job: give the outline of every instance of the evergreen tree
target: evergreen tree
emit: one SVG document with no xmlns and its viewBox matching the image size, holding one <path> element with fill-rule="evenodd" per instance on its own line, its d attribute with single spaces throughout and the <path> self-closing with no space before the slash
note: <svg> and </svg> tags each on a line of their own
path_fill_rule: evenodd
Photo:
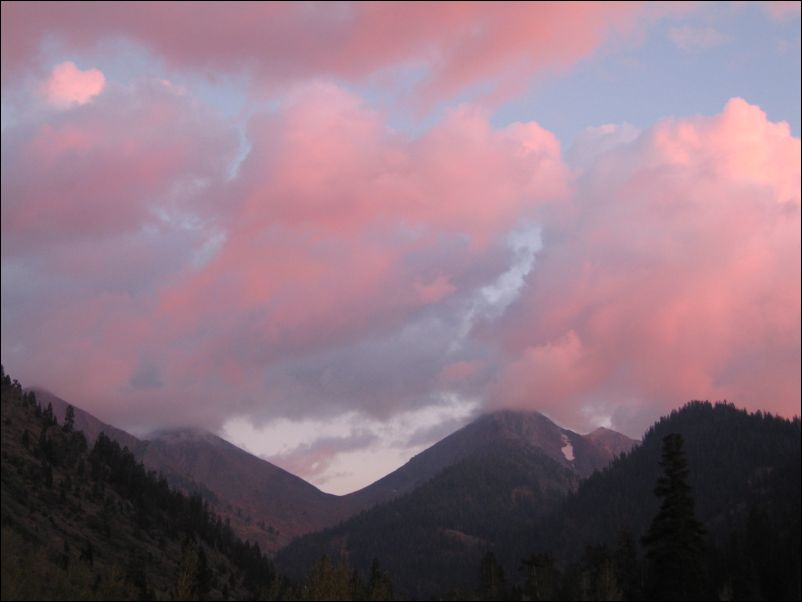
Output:
<svg viewBox="0 0 802 602">
<path fill-rule="evenodd" d="M 622 590 L 624 600 L 637 600 L 641 599 L 641 574 L 638 557 L 637 546 L 636 542 L 632 535 L 629 531 L 624 530 L 619 533 L 614 553 L 614 557 L 616 569 Z"/>
<path fill-rule="evenodd" d="M 492 552 L 488 551 L 483 557 L 480 564 L 480 581 L 479 592 L 482 599 L 487 600 L 502 600 L 506 599 L 506 581 L 503 569 L 496 559 Z"/>
<path fill-rule="evenodd" d="M 524 592 L 528 600 L 552 600 L 556 598 L 560 580 L 560 576 L 553 557 L 547 553 L 532 554 L 522 562 L 522 569 L 525 574 Z"/>
<path fill-rule="evenodd" d="M 64 422 L 62 428 L 64 432 L 69 433 L 74 430 L 74 424 L 75 414 L 74 409 L 72 405 L 68 405 L 66 410 Z"/>
<path fill-rule="evenodd" d="M 619 583 L 616 564 L 608 548 L 604 545 L 598 546 L 587 545 L 582 559 L 579 579 L 580 593 L 580 600 L 614 601 L 623 600 L 623 592 Z"/>
<path fill-rule="evenodd" d="M 663 439 L 662 458 L 660 463 L 663 473 L 658 479 L 654 492 L 662 500 L 660 508 L 642 542 L 647 549 L 646 556 L 648 563 L 646 593 L 650 598 L 660 600 L 695 600 L 704 594 L 703 576 L 704 528 L 695 516 L 694 501 L 688 479 L 689 470 L 683 449 L 683 437 L 679 434 L 668 434 Z"/>
<path fill-rule="evenodd" d="M 393 599 L 392 583 L 388 575 L 380 569 L 378 560 L 374 558 L 371 566 L 369 578 L 367 585 L 366 599 L 372 601 L 388 601 Z"/>
<path fill-rule="evenodd" d="M 46 424 L 55 424 L 55 418 L 53 412 L 52 403 L 49 403 L 44 411 L 44 416 Z"/>
<path fill-rule="evenodd" d="M 80 552 L 80 559 L 84 561 L 91 566 L 93 565 L 94 555 L 94 549 L 91 541 L 86 541 L 86 542 L 83 548 Z"/>
<path fill-rule="evenodd" d="M 208 564 L 202 546 L 188 537 L 182 544 L 182 553 L 178 568 L 173 596 L 175 600 L 202 600 L 209 588 Z"/>
<path fill-rule="evenodd" d="M 324 555 L 307 576 L 301 590 L 300 595 L 300 600 L 354 600 L 354 592 L 359 584 L 355 582 L 354 575 L 348 566 L 343 563 L 335 565 Z"/>
</svg>

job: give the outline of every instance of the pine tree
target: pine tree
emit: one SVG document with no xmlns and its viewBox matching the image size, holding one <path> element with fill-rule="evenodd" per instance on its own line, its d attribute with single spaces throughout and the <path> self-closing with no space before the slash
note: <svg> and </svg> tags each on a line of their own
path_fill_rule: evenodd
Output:
<svg viewBox="0 0 802 602">
<path fill-rule="evenodd" d="M 205 554 L 201 546 L 189 537 L 182 543 L 182 552 L 177 571 L 173 597 L 177 600 L 201 600 L 206 593 L 209 585 L 208 566 Z"/>
<path fill-rule="evenodd" d="M 350 600 L 354 599 L 355 586 L 353 573 L 347 565 L 343 563 L 335 565 L 324 555 L 307 576 L 300 592 L 300 600 Z"/>
<path fill-rule="evenodd" d="M 525 574 L 524 592 L 528 600 L 552 600 L 556 598 L 560 576 L 553 557 L 547 553 L 532 554 L 522 562 L 522 569 Z"/>
<path fill-rule="evenodd" d="M 48 403 L 48 404 L 43 414 L 46 424 L 49 425 L 55 423 L 55 418 L 53 412 L 52 403 Z"/>
<path fill-rule="evenodd" d="M 62 428 L 64 432 L 69 433 L 74 430 L 74 424 L 75 414 L 74 409 L 72 405 L 68 405 L 66 411 L 64 421 Z"/>
<path fill-rule="evenodd" d="M 647 549 L 646 556 L 648 563 L 646 593 L 649 598 L 660 600 L 691 600 L 701 597 L 704 591 L 703 576 L 704 528 L 695 516 L 693 498 L 688 479 L 689 470 L 683 449 L 683 437 L 678 434 L 670 434 L 663 438 L 662 458 L 660 463 L 663 473 L 658 479 L 654 492 L 662 500 L 660 508 L 642 542 Z"/>
<path fill-rule="evenodd" d="M 366 600 L 375 601 L 388 601 L 393 599 L 392 583 L 388 575 L 381 570 L 378 561 L 375 557 L 371 565 L 369 579 L 367 585 Z"/>
<path fill-rule="evenodd" d="M 637 600 L 641 598 L 641 569 L 640 569 L 636 542 L 632 535 L 629 531 L 624 530 L 619 533 L 614 553 L 614 557 L 617 574 L 620 580 L 623 596 L 625 600 Z"/>
<path fill-rule="evenodd" d="M 506 599 L 506 581 L 503 569 L 496 559 L 494 554 L 489 550 L 483 557 L 480 564 L 480 581 L 479 592 L 482 598 L 486 600 L 502 600 Z"/>
</svg>

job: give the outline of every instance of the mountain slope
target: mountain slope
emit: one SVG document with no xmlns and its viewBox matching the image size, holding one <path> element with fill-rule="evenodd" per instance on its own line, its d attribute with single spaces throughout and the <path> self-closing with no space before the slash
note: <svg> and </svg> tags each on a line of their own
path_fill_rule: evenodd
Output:
<svg viewBox="0 0 802 602">
<path fill-rule="evenodd" d="M 57 423 L 50 411 L 42 411 L 33 397 L 3 374 L 0 396 L 2 416 L 2 486 L 0 490 L 0 513 L 2 517 L 2 599 L 229 599 L 252 599 L 277 584 L 271 563 L 255 548 L 238 540 L 230 529 L 209 511 L 200 498 L 190 498 L 169 488 L 166 482 L 146 470 L 130 453 L 101 433 L 90 449 L 83 433 Z"/>
<path fill-rule="evenodd" d="M 298 477 L 266 461 L 256 457 L 208 432 L 184 429 L 157 433 L 142 449 L 141 456 L 145 464 L 159 469 L 167 474 L 180 475 L 202 484 L 214 494 L 225 515 L 238 524 L 238 531 L 244 536 L 260 542 L 267 549 L 272 551 L 287 544 L 296 536 L 332 525 L 347 516 L 350 509 L 338 496 L 325 493 Z"/>
<path fill-rule="evenodd" d="M 331 526 L 359 512 L 415 489 L 443 470 L 481 449 L 490 441 L 510 440 L 537 447 L 558 463 L 583 477 L 608 463 L 615 454 L 588 438 L 559 427 L 537 412 L 496 412 L 482 417 L 416 456 L 399 469 L 360 491 L 344 496 L 326 494 L 299 478 L 207 432 L 190 429 L 167 431 L 155 434 L 148 440 L 129 443 L 145 464 L 164 473 L 173 482 L 191 491 L 198 490 L 199 485 L 213 495 L 207 496 L 232 523 L 241 536 L 257 541 L 267 550 L 276 551 L 296 537 Z M 630 447 L 635 441 L 608 430 L 610 437 L 615 438 L 619 446 Z M 568 448 L 572 459 L 566 457 Z"/>
<path fill-rule="evenodd" d="M 275 562 L 285 571 L 297 575 L 322 554 L 345 559 L 360 569 L 375 557 L 386 568 L 403 594 L 420 599 L 474 590 L 479 561 L 485 551 L 492 551 L 508 575 L 515 579 L 522 561 L 532 553 L 554 554 L 564 567 L 603 549 L 612 549 L 621 535 L 627 533 L 637 542 L 658 510 L 658 501 L 653 492 L 660 471 L 659 462 L 663 436 L 675 432 L 683 434 L 698 518 L 703 521 L 715 545 L 724 550 L 743 549 L 744 545 L 733 546 L 731 539 L 747 538 L 742 556 L 721 561 L 732 565 L 709 565 L 722 576 L 740 573 L 726 566 L 740 566 L 746 557 L 752 564 L 744 578 L 751 588 L 733 583 L 723 584 L 748 599 L 752 590 L 762 592 L 770 599 L 784 599 L 798 591 L 800 512 L 800 422 L 758 413 L 753 415 L 728 405 L 693 402 L 657 422 L 647 433 L 642 443 L 584 479 L 595 463 L 619 450 L 620 438 L 606 430 L 572 438 L 541 417 L 509 413 L 485 417 L 433 447 L 453 451 L 452 459 L 470 447 L 465 456 L 416 489 L 325 531 L 304 536 L 279 552 Z M 565 455 L 564 435 L 570 438 L 574 453 Z M 789 581 L 787 576 L 797 574 L 797 581 Z"/>
<path fill-rule="evenodd" d="M 484 415 L 415 456 L 402 467 L 363 489 L 344 497 L 357 509 L 368 508 L 411 491 L 437 475 L 441 471 L 484 448 L 488 442 L 512 441 L 539 449 L 557 463 L 583 477 L 604 466 L 620 453 L 631 448 L 636 442 L 621 434 L 605 429 L 601 436 L 598 431 L 585 436 L 561 428 L 538 412 L 501 411 Z"/>
<path fill-rule="evenodd" d="M 578 482 L 577 475 L 540 451 L 513 441 L 499 441 L 479 448 L 413 491 L 358 515 L 341 524 L 322 532 L 302 537 L 280 551 L 276 558 L 278 565 L 291 576 L 300 576 L 322 555 L 344 560 L 359 570 L 365 570 L 376 557 L 387 571 L 402 594 L 417 599 L 426 599 L 433 593 L 455 589 L 470 590 L 474 585 L 474 569 L 487 549 L 518 554 L 508 546 L 502 550 L 501 542 L 515 542 L 522 527 L 532 527 L 536 519 L 557 504 Z"/>
<path fill-rule="evenodd" d="M 156 433 L 149 439 L 139 439 L 122 430 L 107 424 L 74 405 L 75 429 L 84 432 L 90 445 L 103 433 L 128 449 L 149 468 L 163 474 L 172 485 L 186 492 L 199 494 L 221 515 L 228 520 L 241 538 L 257 542 L 263 550 L 273 552 L 299 535 L 327 527 L 351 515 L 359 509 L 337 496 L 325 493 L 298 477 L 207 432 L 193 429 L 182 429 Z M 34 387 L 38 402 L 43 409 L 50 404 L 57 419 L 63 421 L 69 403 L 48 391 Z"/>
<path fill-rule="evenodd" d="M 635 441 L 618 432 L 602 427 L 600 427 L 585 436 L 589 440 L 598 448 L 600 448 L 610 455 L 611 459 L 631 450 L 634 445 Z"/>
<path fill-rule="evenodd" d="M 275 561 L 290 575 L 300 575 L 323 554 L 343 559 L 362 571 L 377 557 L 404 595 L 425 599 L 432 594 L 455 590 L 471 590 L 475 584 L 472 570 L 487 550 L 493 550 L 505 564 L 516 565 L 527 551 L 527 542 L 519 537 L 522 530 L 533 528 L 537 518 L 553 508 L 588 475 L 607 464 L 614 455 L 608 447 L 597 445 L 592 439 L 561 428 L 537 412 L 502 411 L 483 416 L 413 458 L 405 466 L 351 497 L 392 496 L 392 501 L 377 506 L 323 532 L 302 537 L 280 551 Z M 621 435 L 619 442 L 635 443 Z"/>
<path fill-rule="evenodd" d="M 74 406 L 74 419 L 75 429 L 84 433 L 89 444 L 93 444 L 101 432 L 136 454 L 143 444 L 141 440 L 125 431 L 103 422 L 91 414 Z M 29 389 L 35 393 L 37 401 L 42 408 L 46 408 L 49 403 L 52 407 L 54 416 L 63 423 L 69 403 L 51 392 L 41 388 L 34 387 Z"/>
<path fill-rule="evenodd" d="M 582 483 L 574 495 L 569 496 L 559 510 L 538 525 L 530 534 L 533 549 L 549 550 L 566 559 L 575 559 L 585 544 L 611 544 L 620 532 L 627 531 L 638 536 L 644 532 L 658 508 L 653 489 L 659 473 L 659 462 L 663 437 L 671 432 L 683 434 L 690 472 L 689 480 L 696 500 L 697 515 L 713 534 L 727 533 L 734 525 L 742 523 L 750 506 L 761 503 L 761 494 L 779 483 L 790 489 L 784 497 L 799 508 L 799 469 L 801 450 L 800 422 L 760 413 L 750 414 L 731 405 L 691 402 L 655 423 L 647 432 L 641 445 Z"/>
<path fill-rule="evenodd" d="M 414 490 L 447 468 L 475 453 L 491 441 L 513 441 L 537 447 L 557 463 L 582 477 L 607 464 L 619 450 L 631 447 L 634 441 L 612 431 L 606 431 L 604 441 L 598 442 L 598 432 L 583 436 L 558 427 L 547 418 L 535 412 L 499 412 L 483 416 L 414 457 L 399 469 L 359 491 L 345 496 L 326 494 L 302 479 L 207 432 L 193 429 L 181 429 L 156 433 L 145 441 L 106 423 L 76 407 L 74 411 L 76 428 L 85 432 L 90 444 L 103 432 L 129 450 L 148 467 L 165 475 L 171 484 L 189 493 L 198 493 L 212 505 L 214 510 L 229 520 L 239 536 L 259 543 L 262 549 L 274 553 L 298 536 L 329 527 L 362 511 Z M 40 404 L 45 407 L 50 403 L 57 418 L 63 420 L 68 402 L 43 389 L 35 389 Z"/>
</svg>

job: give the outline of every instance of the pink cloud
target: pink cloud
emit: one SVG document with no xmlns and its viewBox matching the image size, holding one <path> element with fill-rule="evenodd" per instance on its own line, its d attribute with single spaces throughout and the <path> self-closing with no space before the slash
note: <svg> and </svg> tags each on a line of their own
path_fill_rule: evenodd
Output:
<svg viewBox="0 0 802 602">
<path fill-rule="evenodd" d="M 584 140 L 594 151 L 576 150 L 584 171 L 573 181 L 555 137 L 534 122 L 493 128 L 485 111 L 461 105 L 417 138 L 392 130 L 383 115 L 339 87 L 320 83 L 299 87 L 282 107 L 254 116 L 246 128 L 251 150 L 232 180 L 226 171 L 235 148 L 233 133 L 192 98 L 154 82 L 125 91 L 112 91 L 73 111 L 47 115 L 45 123 L 12 125 L 3 136 L 3 165 L 4 361 L 24 379 L 37 381 L 123 424 L 219 426 L 233 411 L 252 416 L 350 410 L 383 416 L 443 392 L 494 393 L 492 403 L 543 409 L 576 428 L 610 416 L 633 434 L 659 413 L 693 397 L 719 398 L 788 414 L 799 411 L 799 217 L 800 145 L 783 123 L 770 123 L 760 109 L 736 98 L 717 116 L 663 121 L 642 133 L 606 128 Z M 522 223 L 542 223 L 543 245 L 518 299 L 498 322 L 475 314 L 471 301 L 515 262 L 503 241 Z M 218 232 L 220 241 L 202 262 L 195 261 L 198 251 Z"/>
<path fill-rule="evenodd" d="M 611 417 L 634 434 L 658 413 L 689 399 L 728 399 L 738 404 L 791 415 L 800 411 L 800 140 L 791 136 L 787 123 L 771 123 L 759 108 L 734 98 L 718 116 L 662 121 L 633 141 L 603 154 L 579 181 L 572 220 L 545 227 L 544 246 L 518 303 L 505 315 L 504 343 L 512 361 L 500 376 L 495 402 L 515 406 L 544 407 L 568 424 L 590 424 L 600 416 Z"/>
<path fill-rule="evenodd" d="M 798 0 L 783 0 L 779 1 L 758 2 L 758 4 L 772 17 L 776 19 L 783 19 L 799 15 L 802 5 Z"/>
<path fill-rule="evenodd" d="M 490 2 L 390 3 L 252 3 L 239 5 L 236 10 L 218 3 L 186 3 L 178 2 L 101 4 L 75 1 L 71 4 L 3 2 L 3 74 L 22 71 L 36 60 L 40 43 L 47 35 L 71 50 L 85 50 L 105 39 L 121 36 L 138 41 L 175 66 L 195 68 L 206 72 L 247 70 L 268 81 L 327 76 L 362 78 L 392 67 L 424 67 L 428 73 L 422 91 L 429 102 L 446 99 L 476 83 L 495 82 L 502 91 L 543 70 L 566 67 L 587 56 L 613 34 L 632 35 L 640 19 L 671 10 L 668 6 L 628 2 L 590 3 L 517 3 L 500 10 Z"/>
<path fill-rule="evenodd" d="M 481 360 L 463 360 L 446 364 L 440 372 L 438 377 L 443 384 L 449 386 L 464 384 L 469 383 L 475 384 L 475 380 L 485 367 Z"/>
<path fill-rule="evenodd" d="M 83 72 L 73 63 L 68 61 L 55 66 L 50 76 L 43 86 L 43 92 L 49 103 L 58 107 L 66 107 L 85 104 L 101 93 L 105 87 L 106 80 L 104 75 L 99 69 L 89 69 Z"/>
<path fill-rule="evenodd" d="M 108 93 L 96 101 L 68 113 L 51 113 L 38 122 L 24 123 L 3 133 L 2 231 L 4 256 L 17 254 L 27 249 L 91 238 L 97 240 L 140 229 L 147 221 L 158 225 L 157 207 L 174 212 L 193 211 L 180 201 L 192 187 L 221 176 L 234 155 L 236 143 L 235 134 L 213 114 L 156 82 L 140 82 L 132 92 Z"/>
<path fill-rule="evenodd" d="M 308 377 L 291 366 L 266 380 L 265 371 L 286 362 L 315 366 L 321 354 L 394 333 L 415 317 L 461 297 L 505 268 L 503 238 L 522 218 L 534 218 L 545 205 L 562 203 L 570 191 L 556 138 L 533 122 L 494 129 L 483 111 L 463 106 L 451 111 L 444 121 L 416 139 L 390 129 L 382 115 L 366 107 L 359 98 L 327 83 L 304 86 L 279 110 L 256 116 L 247 127 L 250 152 L 233 180 L 226 181 L 226 157 L 232 155 L 230 132 L 188 98 L 155 83 L 128 92 L 120 91 L 70 113 L 50 116 L 44 125 L 11 127 L 3 143 L 19 151 L 4 154 L 3 258 L 23 266 L 19 281 L 41 278 L 43 290 L 59 291 L 59 311 L 52 311 L 45 294 L 37 304 L 18 304 L 12 339 L 24 339 L 23 362 L 40 383 L 92 404 L 114 407 L 120 420 L 186 421 L 185 403 L 197 404 L 193 417 L 212 416 L 205 424 L 222 421 L 230 409 L 216 403 L 235 382 L 242 403 L 251 408 L 322 403 L 308 395 Z M 400 376 L 397 384 L 370 383 L 355 374 L 356 358 L 344 373 L 316 374 L 356 404 L 372 396 L 361 387 L 382 387 L 386 393 L 371 402 L 384 412 L 408 397 L 408 378 Z M 199 264 L 192 259 L 197 249 L 215 228 L 224 233 L 218 248 Z M 421 385 L 436 378 L 439 367 L 432 362 Z M 66 273 L 77 278 L 75 288 L 60 280 Z M 93 375 L 97 365 L 109 365 L 102 377 Z M 37 336 L 24 334 L 38 322 Z M 31 176 L 46 169 L 47 179 Z M 379 346 L 386 355 L 394 346 Z"/>
<path fill-rule="evenodd" d="M 161 308 L 177 332 L 189 333 L 205 324 L 223 324 L 232 333 L 248 332 L 251 343 L 243 347 L 239 336 L 223 336 L 209 343 L 208 358 L 197 369 L 218 358 L 241 358 L 249 373 L 285 355 L 313 351 L 350 341 L 379 330 L 395 327 L 412 314 L 453 294 L 497 239 L 511 229 L 521 216 L 534 215 L 541 205 L 566 197 L 568 172 L 561 164 L 557 139 L 534 123 L 493 130 L 484 114 L 464 108 L 454 111 L 445 121 L 417 140 L 390 131 L 379 115 L 363 106 L 355 97 L 330 86 L 312 86 L 280 113 L 253 120 L 248 133 L 253 149 L 242 166 L 226 220 L 228 238 L 218 254 L 204 269 L 190 274 L 162 294 Z M 464 249 L 462 256 L 435 262 L 436 247 L 449 239 Z M 434 257 L 418 267 L 410 263 L 411 256 Z"/>
<path fill-rule="evenodd" d="M 456 290 L 448 277 L 441 275 L 429 282 L 423 282 L 419 281 L 414 284 L 415 290 L 421 300 L 426 303 L 437 303 Z"/>
</svg>

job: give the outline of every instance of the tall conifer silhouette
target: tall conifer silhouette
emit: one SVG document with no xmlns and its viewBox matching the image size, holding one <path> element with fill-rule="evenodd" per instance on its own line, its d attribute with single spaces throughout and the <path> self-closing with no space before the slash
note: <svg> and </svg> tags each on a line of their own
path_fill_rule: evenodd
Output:
<svg viewBox="0 0 802 602">
<path fill-rule="evenodd" d="M 658 479 L 654 492 L 662 501 L 661 506 L 642 542 L 647 549 L 646 556 L 648 563 L 646 593 L 651 599 L 666 600 L 693 600 L 703 595 L 704 589 L 703 561 L 704 547 L 704 527 L 695 517 L 694 501 L 688 479 L 689 471 L 683 448 L 683 437 L 679 434 L 670 434 L 663 438 L 662 458 L 660 463 L 663 473 Z"/>
</svg>

